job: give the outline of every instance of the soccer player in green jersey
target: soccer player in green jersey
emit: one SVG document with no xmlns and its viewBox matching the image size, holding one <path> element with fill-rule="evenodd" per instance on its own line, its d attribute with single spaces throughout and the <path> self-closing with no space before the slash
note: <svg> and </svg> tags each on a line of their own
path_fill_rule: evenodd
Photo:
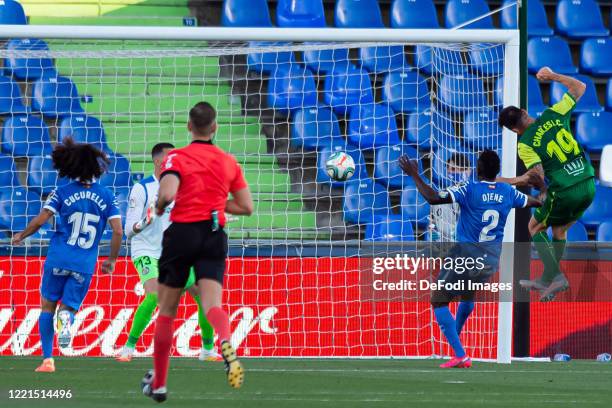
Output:
<svg viewBox="0 0 612 408">
<path fill-rule="evenodd" d="M 544 67 L 535 75 L 539 81 L 558 81 L 568 89 L 562 100 L 544 111 L 538 119 L 530 117 L 526 111 L 513 106 L 506 107 L 500 113 L 499 124 L 519 134 L 518 153 L 528 170 L 523 176 L 501 180 L 517 185 L 532 185 L 540 190 L 541 196 L 545 196 L 544 205 L 536 210 L 529 223 L 529 230 L 539 255 L 544 264 L 544 273 L 539 279 L 519 281 L 522 287 L 541 291 L 541 301 L 551 301 L 558 292 L 565 290 L 569 287 L 567 279 L 560 271 L 559 264 L 564 252 L 568 229 L 578 220 L 593 201 L 595 192 L 594 169 L 586 157 L 583 149 L 573 136 L 570 127 L 570 115 L 587 88 L 584 83 L 571 77 L 555 73 L 549 67 Z M 551 243 L 546 232 L 548 227 L 552 228 L 553 243 Z"/>
</svg>

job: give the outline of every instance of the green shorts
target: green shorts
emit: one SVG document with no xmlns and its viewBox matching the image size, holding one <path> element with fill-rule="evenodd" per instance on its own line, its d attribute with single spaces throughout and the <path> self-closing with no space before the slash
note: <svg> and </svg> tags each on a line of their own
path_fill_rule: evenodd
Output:
<svg viewBox="0 0 612 408">
<path fill-rule="evenodd" d="M 595 193 L 595 180 L 592 178 L 580 182 L 566 189 L 559 191 L 550 191 L 547 195 L 542 207 L 536 209 L 534 213 L 534 218 L 540 223 L 549 226 L 565 225 L 576 221 L 581 218 L 585 210 L 590 206 L 594 199 Z"/>
<path fill-rule="evenodd" d="M 157 279 L 159 275 L 158 263 L 158 259 L 152 257 L 146 256 L 142 256 L 133 260 L 136 269 L 139 275 L 140 280 L 142 284 L 152 279 Z M 185 290 L 189 288 L 195 284 L 195 273 L 193 268 L 191 268 L 187 282 L 185 286 Z"/>
</svg>

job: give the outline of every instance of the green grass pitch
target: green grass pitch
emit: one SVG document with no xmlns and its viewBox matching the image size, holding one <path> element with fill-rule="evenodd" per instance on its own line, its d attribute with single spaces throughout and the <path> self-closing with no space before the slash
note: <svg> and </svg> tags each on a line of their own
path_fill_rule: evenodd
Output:
<svg viewBox="0 0 612 408">
<path fill-rule="evenodd" d="M 243 359 L 246 370 L 245 385 L 239 390 L 233 390 L 226 384 L 222 363 L 201 362 L 196 359 L 173 359 L 169 380 L 169 398 L 164 407 L 198 408 L 247 407 L 251 408 L 306 407 L 451 407 L 588 407 L 609 406 L 612 380 L 612 364 L 581 361 L 565 363 L 515 363 L 508 365 L 478 362 L 470 370 L 439 370 L 437 360 L 359 360 Z M 141 395 L 139 388 L 140 379 L 152 363 L 152 359 L 136 359 L 130 363 L 118 363 L 111 359 L 77 358 L 56 358 L 56 372 L 52 374 L 40 374 L 32 372 L 40 360 L 36 358 L 0 357 L 0 407 L 110 407 L 114 408 L 149 407 L 158 405 Z M 9 400 L 9 389 L 71 389 L 73 396 L 71 400 Z"/>
</svg>

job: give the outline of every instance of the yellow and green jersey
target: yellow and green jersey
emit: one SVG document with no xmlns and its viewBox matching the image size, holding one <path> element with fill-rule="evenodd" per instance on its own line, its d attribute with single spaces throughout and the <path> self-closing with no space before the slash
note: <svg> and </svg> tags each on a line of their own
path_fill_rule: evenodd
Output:
<svg viewBox="0 0 612 408">
<path fill-rule="evenodd" d="M 540 117 L 521 135 L 518 145 L 518 154 L 528 169 L 541 163 L 548 181 L 548 188 L 552 191 L 560 191 L 572 186 L 583 180 L 594 177 L 594 169 L 585 156 L 583 149 L 573 136 L 570 127 L 570 116 L 577 102 L 569 93 L 565 93 L 561 101 L 544 111 Z"/>
</svg>

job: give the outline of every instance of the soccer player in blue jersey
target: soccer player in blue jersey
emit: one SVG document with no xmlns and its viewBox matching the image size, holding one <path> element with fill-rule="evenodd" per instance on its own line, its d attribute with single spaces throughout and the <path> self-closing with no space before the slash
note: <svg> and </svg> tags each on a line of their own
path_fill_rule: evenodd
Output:
<svg viewBox="0 0 612 408">
<path fill-rule="evenodd" d="M 497 271 L 503 238 L 503 232 L 508 214 L 514 208 L 532 207 L 541 206 L 541 202 L 516 190 L 509 184 L 494 181 L 500 170 L 500 158 L 494 151 L 486 150 L 480 154 L 477 164 L 478 181 L 462 183 L 441 191 L 437 192 L 421 179 L 416 161 L 411 161 L 406 156 L 400 157 L 400 165 L 404 172 L 413 178 L 419 192 L 431 205 L 450 204 L 458 204 L 460 208 L 456 234 L 457 243 L 451 250 L 449 255 L 456 258 L 461 257 L 481 258 L 480 266 L 463 272 L 443 268 L 437 279 L 449 283 L 463 281 L 465 289 L 456 291 L 442 289 L 433 291 L 431 302 L 435 317 L 443 333 L 455 354 L 453 358 L 439 367 L 444 368 L 468 368 L 472 365 L 471 360 L 464 349 L 459 336 L 464 324 L 474 308 L 474 290 L 470 289 L 470 283 L 485 283 Z M 457 297 L 461 299 L 455 319 L 449 309 L 449 303 Z"/>
<path fill-rule="evenodd" d="M 38 231 L 51 217 L 56 216 L 56 231 L 51 239 L 44 266 L 41 285 L 41 314 L 39 318 L 39 327 L 44 361 L 35 371 L 40 372 L 54 372 L 53 347 L 54 334 L 53 317 L 57 307 L 57 303 L 61 300 L 57 318 L 58 332 L 58 345 L 63 348 L 69 346 L 71 341 L 71 331 L 70 326 L 88 291 L 96 265 L 99 242 L 108 220 L 112 228 L 110 256 L 100 265 L 102 272 L 108 274 L 113 272 L 123 236 L 121 217 L 115 196 L 109 189 L 97 183 L 96 179 L 102 175 L 109 160 L 103 152 L 88 144 L 77 144 L 68 137 L 63 143 L 56 146 L 52 154 L 53 165 L 61 177 L 68 177 L 72 181 L 68 184 L 57 188 L 49 195 L 40 214 L 33 218 L 22 232 L 15 234 L 12 240 L 13 245 L 20 245 L 24 239 Z"/>
</svg>

